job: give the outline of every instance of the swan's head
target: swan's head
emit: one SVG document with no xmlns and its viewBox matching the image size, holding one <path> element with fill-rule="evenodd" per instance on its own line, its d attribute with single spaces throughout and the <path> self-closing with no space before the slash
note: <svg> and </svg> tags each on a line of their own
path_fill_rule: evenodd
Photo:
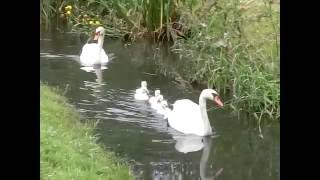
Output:
<svg viewBox="0 0 320 180">
<path fill-rule="evenodd" d="M 100 27 L 96 28 L 96 33 L 98 33 L 102 34 L 106 31 L 105 30 L 102 26 L 98 26 Z"/>
<path fill-rule="evenodd" d="M 98 40 L 98 38 L 102 36 L 103 38 L 105 30 L 104 28 L 100 26 L 101 27 L 96 28 L 96 30 L 94 36 L 94 40 Z"/>
<path fill-rule="evenodd" d="M 160 90 L 155 90 L 155 97 L 159 96 L 161 94 Z"/>
<path fill-rule="evenodd" d="M 223 105 L 223 104 L 220 98 L 218 93 L 215 90 L 211 89 L 204 89 L 201 94 L 200 97 L 214 101 L 218 106 L 222 107 Z"/>
<path fill-rule="evenodd" d="M 141 87 L 147 88 L 147 82 L 145 81 L 141 81 Z"/>
</svg>

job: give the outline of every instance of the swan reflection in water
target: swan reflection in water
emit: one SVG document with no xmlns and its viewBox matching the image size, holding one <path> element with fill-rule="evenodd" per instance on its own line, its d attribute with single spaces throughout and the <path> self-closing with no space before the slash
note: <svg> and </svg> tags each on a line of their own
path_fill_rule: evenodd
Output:
<svg viewBox="0 0 320 180">
<path fill-rule="evenodd" d="M 90 72 L 94 72 L 95 73 L 97 78 L 96 81 L 99 85 L 103 85 L 103 79 L 102 75 L 103 70 L 107 69 L 109 68 L 105 65 L 99 64 L 95 64 L 92 66 L 82 66 L 80 61 L 79 58 L 76 61 L 81 65 L 80 69 L 90 73 Z M 115 57 L 113 53 L 108 54 L 109 57 L 109 61 L 111 61 L 115 59 Z"/>
<path fill-rule="evenodd" d="M 101 94 L 103 91 L 103 84 L 104 86 L 103 79 L 103 70 L 107 69 L 107 67 L 99 65 L 95 65 L 91 67 L 81 67 L 81 69 L 85 71 L 90 73 L 94 73 L 96 77 L 95 82 L 91 81 L 84 81 L 84 86 L 87 88 L 91 89 L 93 92 L 93 94 L 90 94 L 97 98 L 96 100 L 97 100 L 101 99 L 103 95 Z"/>
<path fill-rule="evenodd" d="M 86 66 L 79 68 L 87 72 L 93 72 L 95 73 L 97 78 L 96 81 L 98 84 L 102 84 L 103 80 L 102 73 L 102 71 L 108 68 L 105 66 L 103 66 L 99 64 L 92 66 Z"/>
<path fill-rule="evenodd" d="M 214 175 L 210 177 L 207 177 L 207 169 L 209 156 L 211 151 L 213 138 L 217 138 L 213 136 L 202 137 L 194 135 L 182 135 L 180 136 L 173 136 L 173 137 L 176 141 L 175 148 L 178 152 L 185 153 L 185 154 L 195 152 L 202 150 L 202 153 L 200 161 L 200 168 L 199 166 L 201 180 L 213 180 L 219 174 Z M 221 171 L 221 170 L 222 169 L 218 170 Z"/>
<path fill-rule="evenodd" d="M 87 92 L 88 94 L 89 92 L 90 97 L 85 97 L 81 98 L 80 96 L 80 102 L 78 102 L 80 112 L 84 113 L 84 117 L 90 118 L 94 117 L 95 118 L 99 121 L 98 117 L 102 116 L 104 112 L 103 100 L 104 84 L 105 86 L 103 79 L 103 70 L 107 69 L 107 67 L 99 65 L 97 65 L 93 66 L 81 67 L 80 69 L 85 71 L 88 73 L 93 73 L 95 77 L 94 78 L 93 80 L 87 80 L 83 81 L 83 86 L 80 88 Z"/>
<path fill-rule="evenodd" d="M 186 158 L 188 159 L 196 154 L 193 154 L 202 150 L 200 161 L 199 159 L 199 170 L 195 170 L 198 168 L 193 166 L 192 165 L 198 164 L 197 162 L 192 162 L 191 166 L 189 163 L 183 162 L 177 162 L 180 167 L 171 165 L 171 171 L 168 175 L 163 173 L 158 170 L 153 170 L 158 172 L 153 172 L 153 179 L 179 179 L 177 180 L 190 179 L 213 180 L 220 175 L 223 170 L 222 168 L 219 168 L 217 172 L 212 172 L 213 170 L 211 166 L 208 173 L 209 158 L 213 142 L 212 142 L 215 137 L 202 137 L 194 135 L 173 135 L 173 139 L 177 142 L 174 147 L 179 153 L 182 153 L 190 157 Z M 198 171 L 199 173 L 197 176 Z"/>
</svg>

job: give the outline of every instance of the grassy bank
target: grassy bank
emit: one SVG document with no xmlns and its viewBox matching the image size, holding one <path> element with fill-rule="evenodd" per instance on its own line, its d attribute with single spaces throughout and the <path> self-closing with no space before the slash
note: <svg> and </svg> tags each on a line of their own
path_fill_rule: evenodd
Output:
<svg viewBox="0 0 320 180">
<path fill-rule="evenodd" d="M 40 85 L 40 117 L 41 121 L 40 128 L 41 132 L 40 151 L 41 179 L 81 179 L 86 180 L 91 179 L 134 179 L 128 167 L 123 163 L 119 163 L 119 159 L 115 158 L 114 154 L 110 152 L 106 152 L 98 145 L 92 131 L 94 126 L 93 124 L 85 124 L 79 122 L 79 116 L 73 108 L 69 105 L 67 103 L 65 98 L 57 94 L 57 91 L 44 85 Z"/>
<path fill-rule="evenodd" d="M 138 38 L 150 38 L 158 42 L 169 41 L 171 51 L 180 57 L 179 68 L 174 69 L 166 64 L 159 56 L 155 56 L 160 69 L 163 74 L 172 74 L 188 82 L 202 84 L 213 87 L 230 98 L 226 105 L 236 111 L 245 111 L 254 117 L 260 125 L 262 119 L 280 120 L 280 114 L 280 25 L 280 0 L 274 0 L 151 0 L 105 0 L 79 1 L 69 0 L 61 1 L 59 5 L 51 3 L 55 7 L 61 7 L 55 12 L 65 19 L 68 23 L 73 25 L 73 30 L 88 33 L 95 27 L 101 25 L 106 27 L 108 36 L 122 37 L 133 41 Z M 67 5 L 72 6 L 70 10 Z M 41 0 L 49 2 L 49 0 Z"/>
<path fill-rule="evenodd" d="M 280 10 L 279 1 L 274 1 L 258 0 L 254 1 L 250 0 L 243 1 L 233 0 L 226 1 L 218 0 L 208 11 L 206 6 L 199 8 L 194 14 L 191 10 L 187 11 L 183 8 L 180 21 L 186 28 L 191 30 L 191 34 L 189 38 L 176 40 L 170 50 L 175 52 L 180 56 L 179 71 L 181 77 L 190 82 L 204 83 L 209 87 L 214 87 L 220 92 L 231 98 L 228 104 L 228 106 L 237 111 L 245 111 L 254 117 L 260 125 L 262 119 L 280 120 L 280 89 L 279 85 L 280 81 L 280 50 L 279 31 L 280 27 L 279 12 Z"/>
</svg>

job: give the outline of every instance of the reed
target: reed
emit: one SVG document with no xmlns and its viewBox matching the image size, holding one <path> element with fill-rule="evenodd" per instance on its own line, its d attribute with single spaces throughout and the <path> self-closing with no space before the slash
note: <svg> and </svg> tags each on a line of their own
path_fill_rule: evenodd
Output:
<svg viewBox="0 0 320 180">
<path fill-rule="evenodd" d="M 72 5 L 74 10 L 70 15 L 66 16 L 73 26 L 74 30 L 88 33 L 94 26 L 103 25 L 107 30 L 107 35 L 117 37 L 127 37 L 124 39 L 133 41 L 138 38 L 146 38 L 150 37 L 155 41 L 161 42 L 166 41 L 171 42 L 169 49 L 180 57 L 177 70 L 165 65 L 160 68 L 163 73 L 173 75 L 184 81 L 195 82 L 215 88 L 230 98 L 230 107 L 237 111 L 246 111 L 258 119 L 269 117 L 273 119 L 280 119 L 280 99 L 279 95 L 280 69 L 280 48 L 279 32 L 280 26 L 279 13 L 280 9 L 279 0 L 171 0 L 118 0 L 64 1 L 57 3 L 41 0 L 41 7 L 47 9 L 49 3 L 52 7 Z M 46 10 L 43 14 L 45 18 L 54 11 Z M 156 55 L 157 63 L 161 67 L 160 57 Z"/>
<path fill-rule="evenodd" d="M 268 1 L 244 1 L 233 0 L 229 1 L 217 1 L 210 11 L 202 11 L 198 9 L 198 14 L 196 19 L 193 11 L 186 12 L 183 16 L 184 24 L 189 24 L 188 28 L 192 29 L 191 37 L 186 40 L 177 40 L 172 48 L 174 52 L 180 55 L 182 63 L 178 64 L 183 67 L 184 71 L 181 71 L 182 76 L 190 82 L 196 81 L 201 83 L 205 83 L 210 87 L 215 87 L 219 91 L 230 95 L 230 107 L 235 110 L 245 111 L 250 113 L 258 120 L 264 117 L 275 119 L 280 119 L 280 108 L 279 67 L 280 63 L 279 48 L 279 11 L 278 4 Z"/>
</svg>

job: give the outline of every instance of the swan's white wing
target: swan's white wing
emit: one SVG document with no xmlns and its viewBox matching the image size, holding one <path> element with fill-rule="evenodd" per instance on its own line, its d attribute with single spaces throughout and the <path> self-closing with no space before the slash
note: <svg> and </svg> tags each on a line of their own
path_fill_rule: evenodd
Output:
<svg viewBox="0 0 320 180">
<path fill-rule="evenodd" d="M 93 43 L 91 44 L 85 44 L 82 49 L 81 55 L 80 56 L 80 60 L 83 61 L 83 60 L 91 57 L 92 59 L 92 55 L 96 55 L 98 50 L 98 45 Z"/>
<path fill-rule="evenodd" d="M 108 63 L 109 60 L 107 55 L 104 49 L 101 49 L 100 57 L 101 59 L 101 63 L 104 64 Z"/>
<path fill-rule="evenodd" d="M 136 100 L 148 100 L 149 98 L 149 96 L 145 93 L 144 89 L 140 88 L 135 90 L 137 91 L 136 92 L 134 96 Z"/>
<path fill-rule="evenodd" d="M 83 65 L 88 66 L 90 66 L 96 63 L 99 63 L 99 57 L 101 62 L 103 64 L 109 63 L 108 62 L 109 60 L 107 55 L 104 49 L 101 49 L 100 54 L 100 58 L 99 55 L 99 50 L 100 48 L 98 44 L 93 43 L 91 44 L 85 44 L 82 49 L 82 51 L 80 57 L 80 61 Z"/>
<path fill-rule="evenodd" d="M 184 99 L 180 100 L 177 100 L 173 105 L 173 107 L 174 111 L 179 112 L 183 112 L 188 111 L 188 112 L 192 111 L 199 110 L 199 108 L 198 104 L 197 104 L 192 101 L 188 99 Z"/>
<path fill-rule="evenodd" d="M 149 103 L 152 105 L 156 103 L 156 97 L 152 96 L 151 98 L 150 96 Z"/>
<path fill-rule="evenodd" d="M 168 118 L 169 125 L 175 129 L 181 132 L 188 134 L 193 134 L 197 132 L 198 131 L 203 129 L 203 123 L 201 119 L 201 115 L 199 105 L 198 105 L 190 100 L 186 99 L 182 99 L 184 100 L 179 100 L 174 103 L 172 112 Z"/>
<path fill-rule="evenodd" d="M 143 89 L 139 88 L 140 89 L 136 89 L 136 94 L 143 94 L 143 92 L 144 94 Z"/>
<path fill-rule="evenodd" d="M 99 46 L 97 44 L 91 43 L 93 44 L 85 44 L 82 49 L 81 55 L 80 56 L 80 60 L 81 64 L 86 66 L 90 66 L 97 62 L 99 58 L 98 54 Z"/>
<path fill-rule="evenodd" d="M 137 100 L 148 100 L 149 98 L 147 94 L 143 94 L 140 93 L 136 94 L 135 93 L 134 98 Z"/>
</svg>

